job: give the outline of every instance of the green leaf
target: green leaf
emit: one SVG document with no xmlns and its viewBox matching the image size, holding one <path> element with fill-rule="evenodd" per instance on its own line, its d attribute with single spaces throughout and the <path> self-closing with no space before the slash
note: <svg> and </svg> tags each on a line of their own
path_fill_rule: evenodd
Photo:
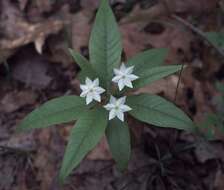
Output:
<svg viewBox="0 0 224 190">
<path fill-rule="evenodd" d="M 85 105 L 85 101 L 83 98 L 76 96 L 62 96 L 64 97 L 56 98 L 47 102 L 29 114 L 22 122 L 19 126 L 17 130 L 25 130 L 37 128 L 42 128 L 47 127 L 52 125 L 64 123 L 76 120 L 80 115 L 81 113 L 86 111 L 87 110 L 87 106 Z"/>
<path fill-rule="evenodd" d="M 154 67 L 149 70 L 144 71 L 139 75 L 139 79 L 135 81 L 134 82 L 133 84 L 134 88 L 139 88 L 149 84 L 155 81 L 168 76 L 172 74 L 177 72 L 177 71 L 181 70 L 182 66 L 183 65 L 173 65 L 171 66 L 162 66 Z"/>
<path fill-rule="evenodd" d="M 131 152 L 130 138 L 129 129 L 126 123 L 122 122 L 121 121 L 117 119 L 114 119 L 110 121 L 108 126 L 106 130 L 106 134 L 108 142 L 112 155 L 115 160 L 117 164 L 118 169 L 122 171 L 126 169 L 128 165 L 128 162 L 130 158 Z"/>
<path fill-rule="evenodd" d="M 224 94 L 224 84 L 220 82 L 216 82 L 215 87 L 216 85 L 217 90 L 221 93 L 222 93 L 223 96 Z"/>
<path fill-rule="evenodd" d="M 127 65 L 128 66 L 135 66 L 134 70 L 134 74 L 139 75 L 140 75 L 146 71 L 148 71 L 152 69 L 154 67 L 160 66 L 163 64 L 168 53 L 168 49 L 164 48 L 159 48 L 157 49 L 151 49 L 138 54 L 132 58 L 128 60 Z"/>
<path fill-rule="evenodd" d="M 89 44 L 90 58 L 90 62 L 92 63 L 95 70 L 98 74 L 103 82 L 103 87 L 109 89 L 111 80 L 113 75 L 113 68 L 117 67 L 120 63 L 121 59 L 122 48 L 120 35 L 116 21 L 112 11 L 109 5 L 108 0 L 102 0 L 98 11 L 96 17 L 93 29 L 91 35 Z"/>
<path fill-rule="evenodd" d="M 167 127 L 186 130 L 187 131 L 193 131 L 194 129 L 194 125 L 190 118 L 181 110 L 178 108 L 172 103 L 156 95 L 143 94 L 141 95 L 135 96 L 131 96 L 127 98 L 127 105 L 129 105 L 132 109 L 129 113 L 134 117 L 139 120 L 159 127 Z"/>
<path fill-rule="evenodd" d="M 220 48 L 224 48 L 224 33 L 211 32 L 207 32 L 206 34 L 205 32 L 205 35 L 209 41 L 215 45 L 216 46 Z"/>
<path fill-rule="evenodd" d="M 88 112 L 84 112 L 83 114 L 78 120 L 75 126 L 72 130 L 69 139 L 68 145 L 67 145 L 62 165 L 59 176 L 60 181 L 63 183 L 66 177 L 71 173 L 74 168 L 78 166 L 81 160 L 85 157 L 87 153 L 95 147 L 102 137 L 104 135 L 107 124 L 107 115 L 106 111 L 102 108 L 97 108 L 99 109 L 89 110 Z"/>
<path fill-rule="evenodd" d="M 79 78 L 81 82 L 84 82 L 86 77 L 87 77 L 93 80 L 97 78 L 97 75 L 93 68 L 93 67 L 89 62 L 87 59 L 77 52 L 71 49 L 69 49 L 69 51 L 76 63 L 80 66 L 81 70 L 81 72 L 79 74 Z"/>
</svg>

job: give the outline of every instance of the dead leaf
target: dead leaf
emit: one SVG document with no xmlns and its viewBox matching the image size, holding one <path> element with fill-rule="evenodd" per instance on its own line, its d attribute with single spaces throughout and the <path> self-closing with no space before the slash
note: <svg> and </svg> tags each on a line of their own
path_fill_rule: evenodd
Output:
<svg viewBox="0 0 224 190">
<path fill-rule="evenodd" d="M 222 143 L 212 143 L 202 142 L 198 144 L 195 149 L 195 154 L 198 161 L 198 162 L 203 163 L 204 163 L 209 160 L 216 159 L 220 159 L 223 163 L 224 161 L 224 147 Z"/>
<path fill-rule="evenodd" d="M 104 136 L 95 148 L 88 154 L 87 159 L 94 160 L 111 160 L 112 158 L 109 148 L 107 141 L 105 136 Z"/>
<path fill-rule="evenodd" d="M 39 46 L 37 50 L 40 51 L 40 41 L 39 39 L 45 39 L 51 34 L 55 34 L 57 33 L 63 28 L 65 21 L 59 20 L 61 19 L 50 18 L 42 22 L 37 23 L 33 24 L 28 22 L 23 15 L 23 13 L 9 1 L 1 1 L 0 3 L 2 10 L 0 13 L 0 27 L 2 35 L 3 36 L 0 40 L 0 54 L 4 53 L 4 59 L 0 57 L 0 61 L 4 60 L 8 58 L 7 56 L 11 56 L 15 51 L 18 48 L 32 42 L 39 44 Z M 43 44 L 43 40 L 42 41 Z"/>
<path fill-rule="evenodd" d="M 20 134 L 15 134 L 11 135 L 11 136 L 8 140 L 2 141 L 0 142 L 0 146 L 7 147 L 17 150 L 16 149 L 26 152 L 34 151 L 36 149 L 36 145 L 34 140 L 33 137 L 33 133 L 22 134 L 22 133 Z"/>
<path fill-rule="evenodd" d="M 22 11 L 25 9 L 29 0 L 19 0 L 19 6 Z"/>
<path fill-rule="evenodd" d="M 37 2 L 36 0 L 36 5 L 39 10 L 41 13 L 48 12 L 52 10 L 52 6 L 53 2 L 52 0 L 38 0 Z"/>
<path fill-rule="evenodd" d="M 190 31 L 182 30 L 181 26 L 176 23 L 172 23 L 175 25 L 171 26 L 167 26 L 163 32 L 161 34 L 157 35 L 152 34 L 148 34 L 148 43 L 153 46 L 151 47 L 158 48 L 167 48 L 170 50 L 167 58 L 167 62 L 171 63 L 175 63 L 175 62 L 180 60 L 180 56 L 178 54 L 179 50 L 180 52 L 181 50 L 186 58 L 191 58 L 192 53 L 191 50 L 191 44 L 194 40 L 194 36 L 193 35 Z"/>
<path fill-rule="evenodd" d="M 121 25 L 120 29 L 122 34 L 123 45 L 125 53 L 128 58 L 134 56 L 137 52 L 138 54 L 141 50 L 145 49 L 145 47 L 148 41 L 148 35 L 140 31 L 141 29 L 138 24 L 130 24 L 126 25 Z"/>
<path fill-rule="evenodd" d="M 21 92 L 15 91 L 11 92 L 6 94 L 2 99 L 0 102 L 0 109 L 2 112 L 9 113 L 13 112 L 19 109 L 24 106 L 29 105 L 30 105 L 34 104 L 37 97 L 37 95 L 32 91 L 26 90 L 28 91 L 19 91 Z"/>
<path fill-rule="evenodd" d="M 24 51 L 19 54 L 18 57 L 15 58 L 17 62 L 16 63 L 12 69 L 12 76 L 14 79 L 24 83 L 28 86 L 30 86 L 34 88 L 38 88 L 42 89 L 47 87 L 50 83 L 52 79 L 47 73 L 49 65 L 48 62 L 41 57 L 39 55 L 32 51 L 25 51 L 25 48 Z M 22 56 L 25 54 L 29 52 L 30 53 L 26 55 L 28 56 Z"/>
<path fill-rule="evenodd" d="M 91 28 L 90 24 L 90 20 L 92 15 L 93 14 L 86 11 L 82 11 L 76 14 L 72 17 L 72 46 L 75 50 L 80 51 L 80 48 L 88 45 L 88 42 Z"/>
<path fill-rule="evenodd" d="M 219 169 L 216 174 L 215 179 L 214 185 L 214 189 L 219 190 L 223 190 L 224 188 L 224 174 L 222 170 L 220 169 Z"/>
<path fill-rule="evenodd" d="M 192 33 L 188 31 L 183 30 L 179 23 L 172 23 L 175 24 L 171 26 L 167 26 L 163 25 L 164 29 L 160 34 L 155 34 L 147 33 L 142 30 L 142 25 L 137 23 L 133 23 L 135 24 L 129 24 L 121 25 L 121 30 L 123 38 L 123 44 L 125 52 L 128 58 L 133 56 L 137 53 L 143 50 L 148 46 L 155 48 L 168 48 L 169 52 L 168 56 L 166 60 L 167 63 L 174 63 L 178 61 L 179 62 L 182 57 L 178 54 L 179 51 L 183 52 L 184 56 L 189 59 L 190 59 L 192 54 L 191 49 L 191 44 L 193 40 L 194 42 L 194 37 Z"/>
<path fill-rule="evenodd" d="M 120 21 L 121 24 L 125 24 L 139 22 L 148 22 L 159 18 L 168 14 L 168 9 L 164 5 L 163 3 L 159 3 L 154 6 L 149 8 L 150 9 L 142 10 L 139 5 L 136 5 L 131 13 L 125 17 Z"/>
<path fill-rule="evenodd" d="M 81 3 L 81 7 L 86 10 L 89 11 L 94 11 L 98 8 L 99 4 L 100 1 L 98 0 L 83 0 L 79 3 Z"/>
<path fill-rule="evenodd" d="M 139 89 L 134 93 L 137 94 L 144 93 L 155 94 L 159 94 L 163 93 L 164 95 L 170 99 L 174 100 L 177 86 L 179 78 L 177 75 L 173 75 L 169 77 L 156 81 L 151 84 Z M 178 90 L 178 94 L 180 97 L 184 86 L 184 85 L 182 82 L 180 82 Z"/>
<path fill-rule="evenodd" d="M 218 0 L 211 1 L 205 0 L 197 0 L 199 1 L 191 0 L 186 1 L 174 0 L 164 0 L 159 3 L 149 8 L 150 9 L 143 10 L 137 5 L 131 13 L 126 17 L 121 20 L 121 23 L 125 24 L 129 23 L 140 22 L 147 22 L 164 17 L 168 17 L 170 14 L 177 13 L 191 13 L 196 14 L 203 13 L 207 13 L 215 10 L 218 2 L 220 1 Z"/>
<path fill-rule="evenodd" d="M 202 13 L 213 11 L 215 8 L 216 10 L 217 3 L 220 1 L 218 0 L 209 1 L 207 0 L 196 0 L 198 1 L 193 0 L 183 1 L 175 0 L 171 0 L 172 3 L 170 3 L 170 0 L 166 0 L 167 4 L 169 7 L 173 12 L 180 13 L 193 13 L 197 14 Z M 172 6 L 170 6 L 168 5 L 172 4 Z"/>
</svg>

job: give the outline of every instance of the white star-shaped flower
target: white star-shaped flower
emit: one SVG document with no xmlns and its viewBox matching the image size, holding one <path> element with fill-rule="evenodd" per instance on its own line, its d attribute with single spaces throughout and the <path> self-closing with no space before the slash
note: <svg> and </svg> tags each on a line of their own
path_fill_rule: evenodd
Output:
<svg viewBox="0 0 224 190">
<path fill-rule="evenodd" d="M 104 107 L 106 110 L 110 111 L 109 114 L 109 120 L 113 119 L 113 118 L 117 117 L 122 121 L 124 121 L 124 112 L 128 112 L 128 111 L 132 110 L 129 106 L 125 105 L 126 97 L 122 97 L 118 99 L 114 98 L 116 97 L 111 96 L 110 98 L 110 102 L 106 105 Z"/>
<path fill-rule="evenodd" d="M 85 81 L 85 85 L 82 85 L 81 83 L 80 87 L 82 91 L 83 92 L 79 95 L 82 97 L 86 97 L 86 104 L 88 104 L 92 102 L 94 100 L 99 101 L 97 102 L 101 102 L 101 98 L 100 93 L 101 95 L 104 91 L 105 93 L 105 89 L 104 89 L 100 87 L 99 86 L 99 79 L 97 78 L 93 81 L 91 80 L 87 77 Z"/>
<path fill-rule="evenodd" d="M 139 78 L 139 77 L 133 74 L 132 75 L 134 68 L 134 66 L 128 67 L 127 68 L 123 62 L 119 69 L 114 69 L 114 73 L 115 75 L 112 80 L 113 82 L 118 83 L 118 86 L 120 91 L 126 86 L 130 88 L 133 88 L 132 81 L 133 81 Z"/>
</svg>

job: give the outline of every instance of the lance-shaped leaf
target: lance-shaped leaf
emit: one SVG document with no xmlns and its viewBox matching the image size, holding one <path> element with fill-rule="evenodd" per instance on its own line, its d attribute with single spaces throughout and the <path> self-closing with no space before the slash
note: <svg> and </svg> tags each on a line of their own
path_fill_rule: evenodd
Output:
<svg viewBox="0 0 224 190">
<path fill-rule="evenodd" d="M 85 157 L 87 153 L 95 147 L 100 140 L 103 135 L 104 135 L 107 124 L 107 114 L 105 110 L 106 109 L 98 108 L 97 109 L 91 110 L 87 112 L 84 112 L 83 114 L 78 120 L 75 126 L 72 130 L 69 139 L 68 145 L 67 145 L 59 177 L 61 182 L 64 182 L 65 178 L 70 174 L 75 167 L 77 167 L 81 160 Z"/>
<path fill-rule="evenodd" d="M 117 119 L 112 119 L 114 120 L 109 121 L 109 124 L 106 130 L 106 134 L 109 146 L 113 157 L 116 162 L 118 169 L 122 171 L 126 169 L 128 165 L 128 162 L 130 158 L 131 152 L 130 138 L 129 129 L 126 123 L 121 121 Z"/>
<path fill-rule="evenodd" d="M 75 61 L 80 67 L 81 68 L 81 72 L 79 74 L 79 78 L 81 82 L 84 82 L 86 77 L 87 77 L 93 80 L 98 77 L 97 76 L 97 75 L 93 68 L 93 65 L 89 63 L 89 61 L 83 56 L 77 52 L 71 49 L 69 49 L 69 51 Z"/>
<path fill-rule="evenodd" d="M 85 105 L 85 101 L 83 98 L 76 96 L 62 96 L 64 97 L 56 98 L 47 102 L 32 112 L 22 121 L 17 130 L 19 131 L 21 130 L 25 130 L 37 128 L 42 128 L 47 127 L 52 125 L 64 123 L 76 120 L 80 115 L 81 113 L 86 111 L 87 110 L 87 106 Z"/>
<path fill-rule="evenodd" d="M 168 53 L 168 49 L 164 48 L 159 48 L 157 49 L 152 49 L 142 52 L 138 54 L 132 58 L 128 60 L 127 65 L 128 66 L 134 66 L 134 74 L 138 75 L 138 76 L 142 74 L 142 73 L 150 70 L 154 67 L 160 66 L 163 64 Z"/>
<path fill-rule="evenodd" d="M 149 70 L 141 71 L 143 72 L 139 75 L 139 79 L 135 81 L 134 82 L 133 84 L 134 88 L 139 88 L 149 84 L 157 80 L 161 79 L 170 75 L 174 73 L 175 73 L 183 68 L 182 65 L 172 65 L 170 66 L 162 66 L 154 67 Z"/>
<path fill-rule="evenodd" d="M 118 28 L 115 18 L 107 0 L 102 0 L 98 11 L 96 17 L 93 29 L 91 35 L 89 44 L 90 62 L 92 63 L 95 70 L 98 74 L 103 82 L 103 86 L 108 89 L 113 75 L 113 68 L 116 68 L 120 64 L 122 49 L 120 34 Z"/>
<path fill-rule="evenodd" d="M 145 94 L 140 95 L 127 97 L 127 105 L 129 105 L 132 109 L 129 113 L 134 117 L 139 120 L 159 127 L 164 127 L 180 129 L 188 131 L 193 131 L 194 129 L 194 125 L 192 121 L 182 110 L 177 107 L 172 103 L 159 96 L 146 94 Z"/>
</svg>

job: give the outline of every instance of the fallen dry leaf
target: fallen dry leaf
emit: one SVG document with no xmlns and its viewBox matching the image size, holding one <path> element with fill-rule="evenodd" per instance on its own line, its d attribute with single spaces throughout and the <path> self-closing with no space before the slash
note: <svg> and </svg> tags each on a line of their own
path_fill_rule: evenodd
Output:
<svg viewBox="0 0 224 190">
<path fill-rule="evenodd" d="M 122 24 L 134 23 L 139 22 L 148 22 L 159 18 L 168 14 L 168 10 L 166 6 L 164 6 L 164 3 L 159 3 L 154 6 L 150 7 L 149 9 L 143 10 L 138 6 L 140 5 L 136 5 L 131 13 L 122 19 L 120 22 Z"/>
<path fill-rule="evenodd" d="M 216 174 L 215 178 L 214 187 L 216 190 L 223 190 L 224 188 L 224 174 L 222 170 L 220 169 L 219 169 Z"/>
<path fill-rule="evenodd" d="M 105 136 L 104 136 L 95 148 L 88 154 L 87 159 L 94 160 L 111 160 L 112 158 L 109 148 L 107 141 Z"/>
<path fill-rule="evenodd" d="M 8 140 L 2 141 L 0 142 L 0 146 L 5 147 L 11 148 L 16 150 L 20 150 L 24 152 L 30 152 L 35 150 L 36 148 L 36 144 L 34 140 L 34 137 L 32 132 L 25 134 L 15 134 L 11 135 L 11 136 Z"/>
<path fill-rule="evenodd" d="M 24 10 L 26 7 L 29 0 L 18 0 L 19 2 L 19 6 L 21 10 Z"/>
<path fill-rule="evenodd" d="M 172 100 L 174 100 L 177 86 L 179 78 L 177 75 L 173 75 L 169 77 L 156 81 L 151 84 L 139 89 L 134 93 L 137 94 L 144 93 L 155 94 L 159 94 L 163 93 L 164 95 L 165 96 Z M 182 92 L 184 85 L 181 81 L 178 88 L 178 96 L 182 96 Z"/>
<path fill-rule="evenodd" d="M 24 83 L 28 86 L 30 86 L 33 88 L 38 88 L 42 89 L 47 87 L 50 83 L 52 79 L 47 73 L 49 65 L 47 61 L 42 58 L 44 57 L 39 56 L 39 55 L 32 51 L 26 51 L 22 52 L 17 56 L 16 63 L 12 69 L 12 76 L 14 79 Z M 27 53 L 29 52 L 28 56 L 22 56 Z"/>
<path fill-rule="evenodd" d="M 202 142 L 198 144 L 195 149 L 195 154 L 197 159 L 199 163 L 204 163 L 209 160 L 215 159 L 219 159 L 223 161 L 224 161 L 224 147 L 222 143 L 212 143 Z"/>
<path fill-rule="evenodd" d="M 128 58 L 133 56 L 137 53 L 138 53 L 142 50 L 144 50 L 146 45 L 148 41 L 148 35 L 141 31 L 141 29 L 138 24 L 125 24 L 127 25 L 122 25 L 120 26 L 120 30 L 122 34 L 123 45 L 125 53 Z"/>
<path fill-rule="evenodd" d="M 2 11 L 0 13 L 0 23 L 1 35 L 3 36 L 0 40 L 0 54 L 4 53 L 4 57 L 0 56 L 0 60 L 1 62 L 5 60 L 14 53 L 16 49 L 27 44 L 32 42 L 36 43 L 37 47 L 37 51 L 41 52 L 41 48 L 43 44 L 45 39 L 51 34 L 55 34 L 59 32 L 63 27 L 65 22 L 61 20 L 53 18 L 50 18 L 42 22 L 37 23 L 33 24 L 28 22 L 25 18 L 20 10 L 9 1 L 1 1 L 0 3 Z M 41 43 L 39 42 L 41 38 Z"/>
<path fill-rule="evenodd" d="M 170 15 L 174 13 L 190 13 L 192 14 L 207 13 L 215 10 L 219 1 L 219 0 L 210 1 L 206 0 L 197 0 L 199 1 L 191 0 L 186 1 L 174 0 L 165 0 L 161 1 L 155 5 L 145 10 L 143 10 L 137 5 L 131 13 L 126 17 L 121 20 L 121 23 L 126 23 L 143 22 L 147 22 L 164 17 L 168 17 Z"/>
<path fill-rule="evenodd" d="M 169 52 L 168 56 L 166 60 L 167 63 L 174 63 L 178 61 L 179 62 L 182 58 L 180 54 L 177 52 L 183 52 L 184 56 L 189 59 L 190 59 L 192 55 L 191 48 L 191 44 L 194 40 L 194 35 L 189 31 L 183 30 L 182 26 L 178 23 L 172 23 L 175 24 L 170 26 L 161 25 L 165 29 L 158 34 L 147 33 L 142 30 L 142 25 L 137 23 L 132 23 L 134 24 L 128 24 L 122 25 L 121 24 L 120 29 L 122 33 L 124 50 L 128 58 L 133 56 L 137 53 L 143 50 L 148 46 L 148 47 L 159 48 L 168 48 Z"/>
<path fill-rule="evenodd" d="M 76 14 L 72 17 L 72 46 L 76 51 L 80 51 L 80 48 L 83 47 L 87 46 L 88 44 L 89 37 L 91 28 L 90 23 L 91 17 L 92 15 L 93 14 L 86 11 L 82 11 Z"/>
<path fill-rule="evenodd" d="M 86 10 L 89 11 L 94 11 L 98 8 L 99 4 L 100 1 L 98 0 L 83 0 L 79 3 L 81 3 L 81 7 Z"/>
<path fill-rule="evenodd" d="M 37 93 L 36 95 L 33 91 L 28 90 L 26 91 L 19 91 L 21 92 L 15 91 L 11 92 L 6 94 L 0 101 L 0 108 L 1 112 L 10 113 L 15 111 L 19 109 L 24 106 L 29 105 L 30 105 L 34 104 L 37 97 Z"/>
<path fill-rule="evenodd" d="M 215 8 L 216 10 L 217 2 L 218 4 L 219 0 L 214 0 L 210 1 L 206 0 L 196 0 L 198 1 L 192 0 L 185 1 L 173 0 L 166 0 L 167 4 L 168 7 L 169 5 L 169 9 L 173 11 L 173 12 L 180 13 L 196 13 L 196 14 L 208 12 L 213 11 Z"/>
<path fill-rule="evenodd" d="M 167 58 L 167 62 L 171 63 L 175 63 L 175 62 L 180 60 L 178 53 L 179 51 L 183 52 L 184 56 L 188 58 L 190 58 L 192 54 L 191 49 L 191 44 L 194 40 L 194 38 L 193 34 L 189 31 L 183 30 L 181 26 L 176 23 L 172 26 L 167 26 L 163 32 L 161 34 L 157 35 L 152 34 L 148 34 L 148 43 L 153 46 L 151 47 L 160 48 L 167 48 L 170 50 Z"/>
</svg>

